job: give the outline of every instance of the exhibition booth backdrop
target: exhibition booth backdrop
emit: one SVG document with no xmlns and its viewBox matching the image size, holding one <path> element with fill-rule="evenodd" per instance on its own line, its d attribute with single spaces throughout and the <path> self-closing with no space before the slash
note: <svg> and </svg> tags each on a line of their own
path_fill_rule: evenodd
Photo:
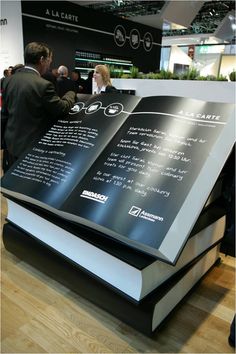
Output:
<svg viewBox="0 0 236 354">
<path fill-rule="evenodd" d="M 54 54 L 54 60 L 52 65 L 56 67 L 62 64 L 68 66 L 70 70 L 74 69 L 76 51 L 81 51 L 106 54 L 107 58 L 110 56 L 131 61 L 134 65 L 139 67 L 141 71 L 146 72 L 158 70 L 160 61 L 161 37 L 162 31 L 158 29 L 102 13 L 64 1 L 57 2 L 27 1 L 22 1 L 22 16 L 24 45 L 29 42 L 34 41 L 43 41 L 49 44 L 53 48 Z M 93 56 L 91 56 L 87 70 L 91 70 L 94 66 Z"/>
<path fill-rule="evenodd" d="M 110 15 L 105 14 L 64 1 L 56 2 L 46 2 L 34 1 L 32 7 L 32 1 L 4 1 L 1 6 L 1 35 L 0 72 L 9 66 L 24 62 L 23 55 L 24 45 L 30 41 L 38 40 L 47 42 L 54 50 L 54 57 L 52 65 L 56 67 L 62 64 L 68 65 L 70 71 L 76 67 L 86 76 L 98 61 L 123 68 L 124 73 L 133 66 L 138 67 L 140 72 L 156 72 L 160 67 L 165 69 L 167 65 L 174 73 L 177 65 L 182 70 L 184 66 L 191 66 L 191 59 L 188 54 L 189 47 L 185 48 L 186 53 L 175 47 L 171 47 L 171 56 L 165 54 L 168 48 L 161 47 L 162 35 L 161 30 Z M 214 65 L 206 65 L 216 70 L 211 75 L 221 74 L 228 76 L 231 71 L 235 69 L 235 56 L 227 54 L 216 57 L 216 54 L 212 54 L 212 49 L 217 50 L 223 46 L 200 46 L 195 48 L 195 55 L 204 51 L 205 65 L 214 61 Z M 211 49 L 210 53 L 206 52 L 206 47 Z"/>
</svg>

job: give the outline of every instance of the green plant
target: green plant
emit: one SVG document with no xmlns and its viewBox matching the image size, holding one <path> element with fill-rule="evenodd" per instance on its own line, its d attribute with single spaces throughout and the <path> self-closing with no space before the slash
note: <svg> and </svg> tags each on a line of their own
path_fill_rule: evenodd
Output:
<svg viewBox="0 0 236 354">
<path fill-rule="evenodd" d="M 192 67 L 190 68 L 184 73 L 180 75 L 180 79 L 185 80 L 196 80 L 196 79 L 199 75 L 199 71 L 195 68 Z"/>
<path fill-rule="evenodd" d="M 191 68 L 183 74 L 179 74 L 179 75 L 163 69 L 158 73 L 153 72 L 145 73 L 139 72 L 138 68 L 134 66 L 131 68 L 130 73 L 125 73 L 123 72 L 123 68 L 119 68 L 119 70 L 115 69 L 113 65 L 110 68 L 111 77 L 116 78 L 122 78 L 127 79 L 131 78 L 150 79 L 159 79 L 188 80 L 211 81 L 228 81 L 227 77 L 222 75 L 218 75 L 217 77 L 213 75 L 209 75 L 205 76 L 199 74 L 198 70 L 195 68 Z M 231 81 L 235 81 L 236 79 L 236 71 L 234 70 L 229 76 Z"/>
<path fill-rule="evenodd" d="M 117 76 L 119 78 L 121 78 L 123 74 L 123 67 L 122 67 L 118 69 Z"/>
<path fill-rule="evenodd" d="M 236 72 L 234 69 L 229 75 L 230 82 L 231 81 L 236 81 Z"/>
<path fill-rule="evenodd" d="M 217 79 L 217 77 L 213 75 L 207 75 L 206 78 L 207 81 L 216 81 Z"/>
<path fill-rule="evenodd" d="M 227 77 L 221 74 L 217 76 L 216 80 L 219 81 L 228 81 Z"/>
<path fill-rule="evenodd" d="M 179 80 L 180 78 L 178 74 L 173 73 L 172 75 L 172 79 L 175 80 Z"/>
<path fill-rule="evenodd" d="M 130 70 L 130 74 L 131 78 L 138 78 L 139 74 L 139 70 L 138 67 L 134 66 L 132 66 Z"/>
<path fill-rule="evenodd" d="M 120 78 L 127 79 L 131 78 L 130 74 L 126 73 L 124 73 L 120 76 L 122 77 Z"/>
<path fill-rule="evenodd" d="M 109 65 L 110 76 L 111 78 L 115 78 L 115 69 L 114 65 Z"/>
<path fill-rule="evenodd" d="M 109 67 L 110 75 L 111 78 L 121 78 L 123 75 L 123 67 L 115 67 L 114 65 L 110 65 Z"/>
<path fill-rule="evenodd" d="M 196 80 L 202 81 L 207 80 L 206 76 L 198 76 L 197 75 Z"/>
<path fill-rule="evenodd" d="M 157 79 L 158 77 L 157 76 L 158 74 L 151 72 L 150 73 L 144 74 L 143 73 L 142 78 L 149 79 Z"/>
<path fill-rule="evenodd" d="M 172 79 L 172 75 L 173 75 L 171 71 L 167 70 L 161 69 L 159 73 L 157 74 L 157 78 L 160 79 Z"/>
<path fill-rule="evenodd" d="M 195 80 L 198 75 L 199 75 L 199 71 L 195 68 L 190 68 L 189 71 L 189 80 Z"/>
</svg>

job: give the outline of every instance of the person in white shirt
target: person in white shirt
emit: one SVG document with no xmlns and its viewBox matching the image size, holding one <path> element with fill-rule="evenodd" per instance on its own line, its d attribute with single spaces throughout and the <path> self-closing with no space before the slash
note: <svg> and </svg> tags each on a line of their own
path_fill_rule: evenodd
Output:
<svg viewBox="0 0 236 354">
<path fill-rule="evenodd" d="M 111 84 L 109 68 L 105 65 L 96 65 L 95 68 L 94 72 L 93 77 L 95 81 L 96 85 L 94 92 L 94 94 L 107 93 L 113 93 L 117 92 L 117 89 Z"/>
</svg>

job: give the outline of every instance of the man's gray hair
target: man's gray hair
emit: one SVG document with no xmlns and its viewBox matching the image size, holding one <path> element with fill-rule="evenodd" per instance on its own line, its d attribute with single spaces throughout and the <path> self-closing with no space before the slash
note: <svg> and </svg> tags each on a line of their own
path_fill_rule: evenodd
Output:
<svg viewBox="0 0 236 354">
<path fill-rule="evenodd" d="M 60 65 L 62 66 L 59 66 L 58 70 L 58 74 L 61 76 L 66 76 L 67 78 L 68 74 L 68 68 L 66 66 Z"/>
</svg>

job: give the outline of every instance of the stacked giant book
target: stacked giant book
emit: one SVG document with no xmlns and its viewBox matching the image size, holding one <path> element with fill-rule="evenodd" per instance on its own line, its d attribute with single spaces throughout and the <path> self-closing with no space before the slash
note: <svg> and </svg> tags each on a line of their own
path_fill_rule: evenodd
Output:
<svg viewBox="0 0 236 354">
<path fill-rule="evenodd" d="M 219 243 L 224 235 L 225 221 L 225 209 L 222 200 L 222 169 L 234 144 L 234 105 L 213 103 L 177 97 L 151 97 L 143 98 L 127 95 L 111 94 L 94 96 L 80 95 L 68 118 L 57 122 L 32 148 L 27 151 L 7 173 L 2 179 L 2 190 L 8 201 L 8 223 L 4 226 L 3 239 L 6 249 L 95 303 L 144 333 L 151 335 L 207 271 L 212 267 L 219 257 Z"/>
</svg>

